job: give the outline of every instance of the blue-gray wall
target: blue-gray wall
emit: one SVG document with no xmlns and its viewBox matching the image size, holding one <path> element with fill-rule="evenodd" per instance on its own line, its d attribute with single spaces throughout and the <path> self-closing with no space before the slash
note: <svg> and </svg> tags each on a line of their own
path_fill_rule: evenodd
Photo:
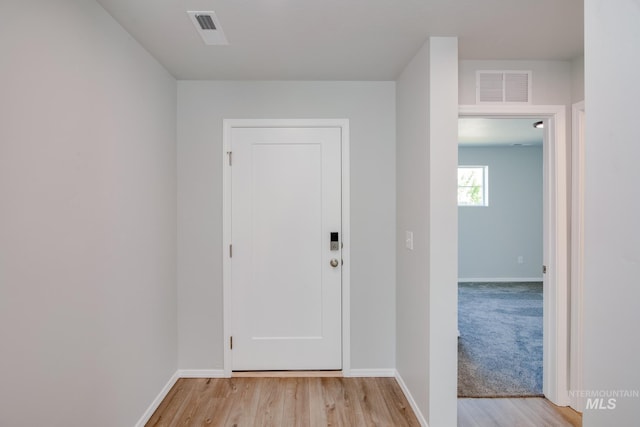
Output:
<svg viewBox="0 0 640 427">
<path fill-rule="evenodd" d="M 541 277 L 543 228 L 542 223 L 543 155 L 541 146 L 507 146 L 503 147 L 459 147 L 459 165 L 489 165 L 489 207 L 459 207 L 459 262 L 458 271 L 460 279 L 528 279 Z M 523 264 L 517 263 L 520 255 L 523 259 Z"/>
</svg>

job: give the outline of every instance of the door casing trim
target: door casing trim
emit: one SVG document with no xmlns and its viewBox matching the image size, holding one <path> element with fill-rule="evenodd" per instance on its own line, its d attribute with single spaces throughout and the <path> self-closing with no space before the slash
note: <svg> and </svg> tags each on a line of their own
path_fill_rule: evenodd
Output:
<svg viewBox="0 0 640 427">
<path fill-rule="evenodd" d="M 566 115 L 567 106 L 561 105 L 459 105 L 459 117 L 486 117 L 499 118 L 522 117 L 542 117 L 550 126 L 545 126 L 545 145 L 544 150 L 545 176 L 543 193 L 547 203 L 543 213 L 546 223 L 544 243 L 548 259 L 542 259 L 548 269 L 545 286 L 543 336 L 543 393 L 550 401 L 559 406 L 569 406 L 569 388 L 568 379 L 569 361 L 568 346 L 569 334 L 568 311 L 568 272 L 569 268 L 568 249 L 569 240 L 568 225 L 568 175 Z"/>
<path fill-rule="evenodd" d="M 230 378 L 232 374 L 232 352 L 229 345 L 233 330 L 231 322 L 231 311 L 232 307 L 231 294 L 231 266 L 228 247 L 232 244 L 231 231 L 231 168 L 227 153 L 231 151 L 231 129 L 236 128 L 276 128 L 285 127 L 308 128 L 337 127 L 341 129 L 341 158 L 342 208 L 342 263 L 342 371 L 344 376 L 350 376 L 350 222 L 350 202 L 349 119 L 223 119 L 223 245 L 222 249 L 223 263 L 223 366 L 224 376 Z"/>
<path fill-rule="evenodd" d="M 585 138 L 584 134 L 585 118 L 585 102 L 581 101 L 572 105 L 572 135 L 571 148 L 572 168 L 571 197 L 572 201 L 571 212 L 571 240 L 570 315 L 570 342 L 569 359 L 570 363 L 569 388 L 575 391 L 583 389 L 583 297 L 584 275 L 584 202 L 585 176 Z M 584 412 L 586 400 L 579 392 L 571 395 L 570 406 L 580 412 Z"/>
</svg>

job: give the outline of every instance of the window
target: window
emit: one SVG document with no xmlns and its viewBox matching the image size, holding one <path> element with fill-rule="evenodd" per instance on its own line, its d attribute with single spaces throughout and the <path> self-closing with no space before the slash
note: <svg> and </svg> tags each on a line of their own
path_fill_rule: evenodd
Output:
<svg viewBox="0 0 640 427">
<path fill-rule="evenodd" d="M 488 206 L 488 166 L 458 166 L 458 206 Z"/>
</svg>

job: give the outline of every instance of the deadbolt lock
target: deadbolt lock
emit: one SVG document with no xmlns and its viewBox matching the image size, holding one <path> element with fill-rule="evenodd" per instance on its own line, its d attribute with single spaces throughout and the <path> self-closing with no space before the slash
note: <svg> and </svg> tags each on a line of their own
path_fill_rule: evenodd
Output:
<svg viewBox="0 0 640 427">
<path fill-rule="evenodd" d="M 333 251 L 337 251 L 340 249 L 339 238 L 339 233 L 337 232 L 331 232 L 330 235 L 330 250 Z"/>
</svg>

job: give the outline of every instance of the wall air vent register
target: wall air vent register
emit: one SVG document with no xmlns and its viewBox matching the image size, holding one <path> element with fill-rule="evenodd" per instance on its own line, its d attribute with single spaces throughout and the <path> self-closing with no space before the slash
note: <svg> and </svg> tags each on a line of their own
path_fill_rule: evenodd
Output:
<svg viewBox="0 0 640 427">
<path fill-rule="evenodd" d="M 476 71 L 476 102 L 479 104 L 531 104 L 531 83 L 532 71 L 483 70 Z"/>
</svg>

